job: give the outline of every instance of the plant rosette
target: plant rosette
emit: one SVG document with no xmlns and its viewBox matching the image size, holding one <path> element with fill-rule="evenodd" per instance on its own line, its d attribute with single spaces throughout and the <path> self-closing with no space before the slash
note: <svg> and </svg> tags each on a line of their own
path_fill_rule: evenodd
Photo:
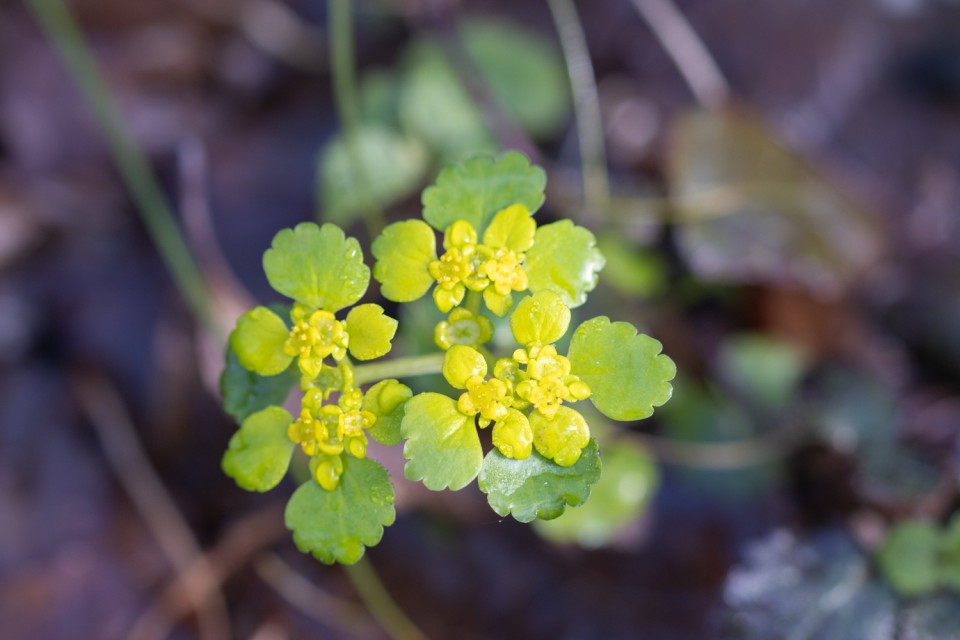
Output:
<svg viewBox="0 0 960 640">
<path fill-rule="evenodd" d="M 245 489 L 264 492 L 280 484 L 296 451 L 308 458 L 311 478 L 293 493 L 284 518 L 299 548 L 325 562 L 355 563 L 395 519 L 393 486 L 384 468 L 366 456 L 370 437 L 388 447 L 404 441 L 405 476 L 435 490 L 462 488 L 476 479 L 495 512 L 523 521 L 554 518 L 586 500 L 600 473 L 600 452 L 583 415 L 572 405 L 589 400 L 606 417 L 626 421 L 643 419 L 670 398 L 675 366 L 655 339 L 639 334 L 632 325 L 597 316 L 574 330 L 566 356 L 555 345 L 570 329 L 571 309 L 584 303 L 605 261 L 591 232 L 566 220 L 537 227 L 533 216 L 544 200 L 545 175 L 520 154 L 509 152 L 497 158 L 477 157 L 444 170 L 423 195 L 423 219 L 391 223 L 373 243 L 374 274 L 386 299 L 404 304 L 432 292 L 434 303 L 446 316 L 431 331 L 439 352 L 364 364 L 389 354 L 399 324 L 377 304 L 359 304 L 371 279 L 358 242 L 333 225 L 306 223 L 278 232 L 262 261 L 270 286 L 293 301 L 291 305 L 259 306 L 242 315 L 230 337 L 221 385 L 225 409 L 241 423 L 223 459 L 223 470 Z M 456 393 L 414 393 L 395 378 L 441 372 Z M 493 324 L 485 311 L 508 319 L 515 346 L 497 359 L 485 345 L 494 337 Z M 296 418 L 281 406 L 296 386 L 303 393 Z M 485 456 L 479 431 L 489 427 L 492 447 Z M 443 253 L 437 256 L 437 233 L 443 233 Z"/>
</svg>

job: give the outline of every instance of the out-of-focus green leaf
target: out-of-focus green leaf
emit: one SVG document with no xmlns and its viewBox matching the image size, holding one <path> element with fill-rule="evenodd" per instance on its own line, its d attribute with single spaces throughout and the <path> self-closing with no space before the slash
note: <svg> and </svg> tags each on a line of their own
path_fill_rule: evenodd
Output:
<svg viewBox="0 0 960 640">
<path fill-rule="evenodd" d="M 799 284 L 818 294 L 833 295 L 843 290 L 878 257 L 883 236 L 877 219 L 819 175 L 798 155 L 784 146 L 756 117 L 730 110 L 693 113 L 675 120 L 668 152 L 668 176 L 676 212 L 679 217 L 678 238 L 680 247 L 695 272 L 703 279 L 737 282 L 765 282 Z"/>
<path fill-rule="evenodd" d="M 282 405 L 292 389 L 299 381 L 300 373 L 296 364 L 292 364 L 283 372 L 274 376 L 262 376 L 243 367 L 232 349 L 228 349 L 226 357 L 226 365 L 221 375 L 220 384 L 224 410 L 241 423 L 250 415 L 272 405 Z"/>
<path fill-rule="evenodd" d="M 655 460 L 643 446 L 622 438 L 608 442 L 604 441 L 602 453 L 603 473 L 597 484 L 592 487 L 590 500 L 574 509 L 568 509 L 562 518 L 548 521 L 537 521 L 533 524 L 541 535 L 556 542 L 574 542 L 586 548 L 597 548 L 608 544 L 615 540 L 621 532 L 645 512 L 659 482 L 659 475 Z"/>
<path fill-rule="evenodd" d="M 346 454 L 343 458 L 344 470 L 336 489 L 328 492 L 312 479 L 299 487 L 288 502 L 285 514 L 285 524 L 293 533 L 295 543 L 302 552 L 309 553 L 325 564 L 335 563 L 353 564 L 363 556 L 366 547 L 376 545 L 381 539 L 384 527 L 394 523 L 394 492 L 386 470 L 373 460 L 354 458 Z"/>
<path fill-rule="evenodd" d="M 550 137 L 566 122 L 570 109 L 570 97 L 566 70 L 561 55 L 550 42 L 533 31 L 502 21 L 465 20 L 461 24 L 460 32 L 465 49 L 494 94 L 520 126 L 536 138 Z"/>
<path fill-rule="evenodd" d="M 930 523 L 915 521 L 908 521 L 893 527 L 876 554 L 878 565 L 889 584 L 900 594 L 907 597 L 922 595 L 931 592 L 937 588 L 939 580 L 939 570 L 938 555 L 942 540 L 942 533 L 936 525 Z"/>
<path fill-rule="evenodd" d="M 659 254 L 650 249 L 634 246 L 620 234 L 608 232 L 599 236 L 597 245 L 606 262 L 603 273 L 603 282 L 625 296 L 643 298 L 649 298 L 659 294 L 665 289 L 667 276 L 665 263 Z"/>
<path fill-rule="evenodd" d="M 768 336 L 757 334 L 742 334 L 725 339 L 718 355 L 718 366 L 727 381 L 733 385 L 741 394 L 765 408 L 775 410 L 784 408 L 792 399 L 797 385 L 807 369 L 807 359 L 796 347 Z"/>
<path fill-rule="evenodd" d="M 478 480 L 481 490 L 487 494 L 490 507 L 501 516 L 511 515 L 520 522 L 530 522 L 537 518 L 548 520 L 559 517 L 563 513 L 567 505 L 576 506 L 586 501 L 590 494 L 590 486 L 600 478 L 601 467 L 596 441 L 592 440 L 583 450 L 578 461 L 571 466 L 561 466 L 533 452 L 529 457 L 521 460 L 507 458 L 495 449 L 486 456 Z"/>
<path fill-rule="evenodd" d="M 403 136 L 379 125 L 366 125 L 357 130 L 357 144 L 362 173 L 355 171 L 346 140 L 340 135 L 322 149 L 318 163 L 318 197 L 320 218 L 325 221 L 344 224 L 376 207 L 387 205 L 414 192 L 425 176 L 428 158 L 426 151 L 418 140 Z"/>
<path fill-rule="evenodd" d="M 399 118 L 404 131 L 424 142 L 437 155 L 440 165 L 463 160 L 476 153 L 494 153 L 497 147 L 480 113 L 441 50 L 434 44 L 421 40 L 411 46 L 405 58 L 399 109 Z"/>
<path fill-rule="evenodd" d="M 401 91 L 401 81 L 398 75 L 386 70 L 372 70 L 363 75 L 359 83 L 359 102 L 363 122 L 374 123 L 393 129 L 399 126 L 398 114 Z"/>
</svg>

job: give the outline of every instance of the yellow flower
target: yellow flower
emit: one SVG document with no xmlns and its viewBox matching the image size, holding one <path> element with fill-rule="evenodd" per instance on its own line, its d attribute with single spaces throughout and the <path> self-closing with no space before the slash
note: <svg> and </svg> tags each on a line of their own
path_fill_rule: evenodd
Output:
<svg viewBox="0 0 960 640">
<path fill-rule="evenodd" d="M 284 353 L 291 357 L 298 357 L 299 366 L 304 375 L 314 378 L 320 373 L 323 359 L 330 355 L 339 362 L 346 355 L 349 342 L 349 337 L 344 324 L 336 319 L 332 312 L 321 310 L 310 312 L 308 308 L 296 302 L 290 315 L 294 324 L 283 347 Z"/>
</svg>

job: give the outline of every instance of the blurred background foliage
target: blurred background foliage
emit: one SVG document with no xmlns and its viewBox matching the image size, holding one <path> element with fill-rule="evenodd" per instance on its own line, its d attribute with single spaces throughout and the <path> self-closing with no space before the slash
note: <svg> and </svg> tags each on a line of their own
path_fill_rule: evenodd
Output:
<svg viewBox="0 0 960 640">
<path fill-rule="evenodd" d="M 693 0 L 502 1 L 384 0 L 354 3 L 349 65 L 355 65 L 352 109 L 344 115 L 328 4 L 297 0 L 69 2 L 120 110 L 98 121 L 77 90 L 78 66 L 65 66 L 36 18 L 60 0 L 0 3 L 0 615 L 9 637 L 419 637 L 416 628 L 381 626 L 392 614 L 369 610 L 392 599 L 428 638 L 952 639 L 960 635 L 958 487 L 960 454 L 960 5 L 950 0 L 844 0 L 840 2 Z M 526 526 L 494 516 L 476 490 L 436 494 L 403 480 L 400 450 L 378 450 L 397 486 L 398 519 L 361 570 L 322 567 L 294 550 L 280 515 L 290 484 L 262 497 L 239 492 L 220 472 L 219 460 L 236 425 L 219 407 L 223 331 L 252 301 L 273 302 L 259 260 L 275 231 L 307 219 L 337 222 L 366 244 L 382 222 L 420 215 L 419 191 L 449 162 L 510 147 L 548 170 L 548 194 L 540 222 L 568 217 L 594 230 L 608 262 L 588 305 L 575 311 L 574 323 L 601 314 L 631 322 L 662 341 L 680 370 L 673 399 L 648 421 L 621 427 L 590 417 L 603 452 L 603 474 L 589 501 L 557 520 Z M 202 273 L 209 323 L 179 293 L 154 245 L 158 233 L 124 183 L 136 163 L 110 126 L 126 128 L 160 182 L 155 199 L 168 200 Z M 438 313 L 428 301 L 403 306 L 397 354 L 430 352 Z M 416 391 L 446 385 L 438 375 L 412 380 Z M 248 397 L 236 397 L 227 409 L 242 416 Z M 366 298 L 399 313 L 373 289 Z M 249 394 L 276 393 L 252 384 Z"/>
</svg>

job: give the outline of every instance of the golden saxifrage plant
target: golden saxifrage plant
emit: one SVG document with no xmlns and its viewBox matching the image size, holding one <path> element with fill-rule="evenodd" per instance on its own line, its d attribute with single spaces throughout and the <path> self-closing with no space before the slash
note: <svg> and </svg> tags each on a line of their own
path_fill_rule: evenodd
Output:
<svg viewBox="0 0 960 640">
<path fill-rule="evenodd" d="M 581 323 L 573 332 L 566 355 L 555 346 L 570 330 L 571 310 L 583 304 L 605 262 L 590 231 L 567 220 L 538 226 L 533 216 L 544 201 L 545 173 L 517 152 L 495 158 L 483 155 L 446 169 L 423 194 L 423 218 L 392 223 L 372 242 L 373 274 L 385 299 L 407 304 L 429 294 L 445 318 L 431 329 L 436 353 L 385 360 L 399 325 L 377 304 L 358 304 L 372 279 L 358 242 L 333 224 L 304 223 L 277 233 L 262 262 L 271 287 L 292 300 L 291 305 L 259 306 L 241 316 L 231 336 L 222 383 L 225 409 L 242 423 L 223 459 L 223 468 L 243 489 L 269 491 L 285 477 L 294 454 L 309 460 L 310 478 L 293 493 L 284 516 L 299 548 L 325 562 L 355 563 L 395 519 L 393 486 L 385 468 L 366 456 L 370 437 L 385 446 L 404 444 L 405 476 L 433 490 L 458 490 L 477 480 L 495 513 L 525 522 L 559 517 L 567 506 L 583 504 L 601 473 L 601 453 L 577 404 L 588 400 L 605 416 L 622 422 L 644 419 L 670 398 L 675 367 L 656 340 L 638 332 L 632 325 L 600 316 Z M 396 378 L 439 371 L 455 391 L 451 394 L 429 391 L 416 394 Z M 280 406 L 297 383 L 302 394 L 296 417 Z M 502 318 L 515 344 L 493 343 L 495 321 Z M 489 429 L 492 446 L 485 455 L 479 431 Z"/>
</svg>

